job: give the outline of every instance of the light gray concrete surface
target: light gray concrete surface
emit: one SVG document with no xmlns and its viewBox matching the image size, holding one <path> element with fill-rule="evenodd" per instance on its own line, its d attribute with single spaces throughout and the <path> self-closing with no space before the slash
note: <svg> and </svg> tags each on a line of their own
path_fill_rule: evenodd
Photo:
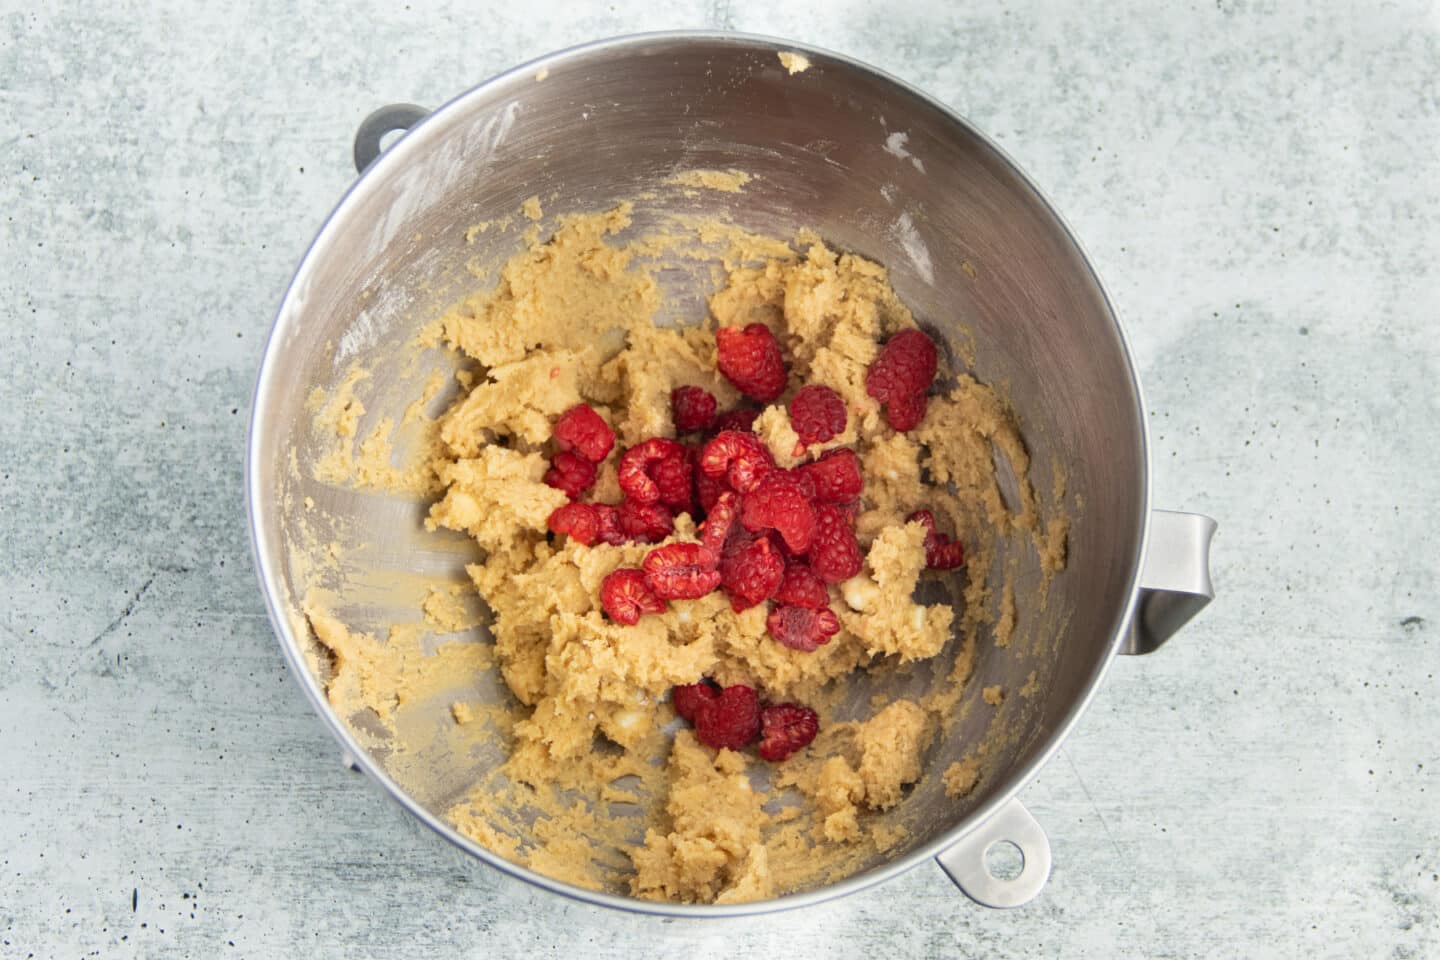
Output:
<svg viewBox="0 0 1440 960">
<path fill-rule="evenodd" d="M 0 437 L 0 956 L 1033 957 L 1440 956 L 1440 605 L 1440 346 L 1440 13 L 1432 4 L 1102 3 L 613 3 L 574 14 L 540 3 L 342 5 L 14 2 L 0 2 Z M 1023 798 L 1053 838 L 1055 875 L 1036 904 L 992 913 L 966 902 L 932 865 L 868 892 L 806 911 L 734 922 L 665 922 L 566 903 L 448 854 L 339 763 L 335 748 L 287 675 L 254 584 L 241 498 L 241 458 L 250 388 L 273 309 L 306 243 L 349 181 L 350 133 L 371 106 L 398 99 L 434 104 L 506 67 L 561 46 L 622 32 L 685 25 L 780 34 L 859 56 L 929 90 L 993 134 L 1044 187 L 1084 240 L 1134 340 L 1154 432 L 1156 501 L 1216 515 L 1218 602 L 1159 655 L 1119 662 L 1092 712 Z"/>
</svg>

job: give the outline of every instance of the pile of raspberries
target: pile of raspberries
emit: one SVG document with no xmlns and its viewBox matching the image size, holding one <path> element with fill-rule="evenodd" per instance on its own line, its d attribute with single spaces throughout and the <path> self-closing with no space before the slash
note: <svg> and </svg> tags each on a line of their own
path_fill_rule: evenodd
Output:
<svg viewBox="0 0 1440 960">
<path fill-rule="evenodd" d="M 600 585 L 600 604 L 611 621 L 632 626 L 644 615 L 663 613 L 671 599 L 696 599 L 722 589 L 736 613 L 772 600 L 767 620 L 768 635 L 783 646 L 809 652 L 828 642 L 841 628 L 829 604 L 828 587 L 860 574 L 864 558 L 853 529 L 863 485 L 860 461 L 853 449 L 840 447 L 791 469 L 780 468 L 752 426 L 760 411 L 745 407 L 720 414 L 715 396 L 699 386 L 681 386 L 671 396 L 676 433 L 690 442 L 656 436 L 625 450 L 618 463 L 619 505 L 579 502 L 614 445 L 615 434 L 595 410 L 583 403 L 562 414 L 553 428 L 556 449 L 544 482 L 565 492 L 572 501 L 551 513 L 548 529 L 585 545 L 660 542 L 671 535 L 676 513 L 702 518 L 699 542 L 676 542 L 650 550 L 639 568 L 615 569 Z M 758 739 L 762 758 L 780 761 L 813 740 L 819 719 L 812 709 L 792 702 L 762 706 L 755 691 L 744 684 L 720 688 L 704 681 L 674 689 L 673 706 L 707 746 L 740 750 Z M 937 367 L 936 346 L 924 332 L 907 329 L 888 340 L 866 373 L 866 392 L 883 405 L 888 425 L 902 433 L 920 424 Z M 786 390 L 787 372 L 780 345 L 768 327 L 760 323 L 717 330 L 718 370 L 749 400 L 770 404 Z M 826 385 L 805 385 L 793 394 L 787 409 L 802 448 L 831 440 L 845 429 L 847 413 L 842 397 Z M 940 532 L 929 510 L 910 515 L 925 524 L 927 566 L 950 570 L 963 564 L 963 547 Z"/>
</svg>

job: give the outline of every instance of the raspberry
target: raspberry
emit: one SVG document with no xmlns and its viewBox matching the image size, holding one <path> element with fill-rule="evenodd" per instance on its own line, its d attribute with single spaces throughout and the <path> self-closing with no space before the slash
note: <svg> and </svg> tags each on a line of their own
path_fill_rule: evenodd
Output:
<svg viewBox="0 0 1440 960">
<path fill-rule="evenodd" d="M 722 493 L 729 492 L 730 488 L 724 477 L 711 477 L 701 468 L 702 452 L 701 448 L 691 448 L 692 474 L 700 509 L 707 514 L 713 510 Z"/>
<path fill-rule="evenodd" d="M 623 625 L 635 625 L 643 613 L 662 613 L 666 608 L 665 602 L 655 595 L 646 582 L 645 575 L 639 570 L 631 568 L 620 568 L 607 575 L 601 583 L 600 598 L 602 607 L 612 620 Z"/>
<path fill-rule="evenodd" d="M 805 652 L 811 652 L 829 642 L 829 638 L 840 631 L 839 618 L 828 608 L 816 610 L 784 605 L 773 608 L 767 619 L 767 627 L 771 636 L 786 647 Z"/>
<path fill-rule="evenodd" d="M 742 750 L 760 735 L 761 723 L 758 696 L 753 688 L 743 685 L 732 685 L 722 689 L 713 701 L 702 703 L 696 710 L 694 721 L 695 733 L 701 742 L 716 749 Z"/>
<path fill-rule="evenodd" d="M 582 403 L 565 412 L 554 425 L 553 434 L 560 451 L 573 451 L 593 463 L 598 463 L 606 458 L 613 446 L 615 434 L 594 409 Z"/>
<path fill-rule="evenodd" d="M 619 509 L 613 505 L 603 504 L 592 504 L 597 520 L 597 539 L 604 543 L 617 546 L 627 542 L 627 537 L 622 528 Z"/>
<path fill-rule="evenodd" d="M 847 422 L 847 413 L 845 405 L 838 393 L 828 386 L 818 385 L 808 385 L 800 389 L 791 399 L 788 407 L 792 426 L 804 445 L 826 442 L 844 430 Z"/>
<path fill-rule="evenodd" d="M 545 473 L 543 480 L 547 485 L 563 491 L 573 500 L 578 499 L 584 491 L 594 483 L 597 468 L 595 464 L 573 453 L 562 451 L 555 454 L 551 468 Z"/>
<path fill-rule="evenodd" d="M 920 424 L 927 407 L 927 398 L 925 394 L 917 394 L 890 402 L 885 411 L 887 423 L 898 432 L 908 432 Z"/>
<path fill-rule="evenodd" d="M 769 535 L 754 537 L 742 534 L 731 538 L 720 559 L 719 572 L 723 586 L 731 600 L 732 609 L 738 612 L 760 604 L 775 594 L 783 579 L 786 567 L 785 560 Z"/>
<path fill-rule="evenodd" d="M 717 365 L 721 373 L 744 395 L 763 403 L 768 403 L 776 399 L 783 393 L 786 383 L 786 372 L 779 344 L 768 327 L 759 323 L 753 323 L 743 328 L 720 328 L 717 332 Z"/>
<path fill-rule="evenodd" d="M 712 478 L 725 477 L 732 489 L 741 493 L 753 491 L 774 467 L 774 461 L 764 441 L 754 434 L 734 431 L 724 431 L 708 442 L 703 449 L 701 459 L 701 469 Z"/>
<path fill-rule="evenodd" d="M 693 480 L 693 466 L 689 450 L 682 447 L 683 453 L 678 456 L 667 457 L 651 464 L 648 472 L 660 492 L 660 502 L 678 512 L 695 513 L 695 490 Z"/>
<path fill-rule="evenodd" d="M 945 570 L 958 568 L 964 564 L 964 553 L 963 544 L 939 532 L 933 514 L 927 510 L 913 512 L 906 520 L 910 522 L 918 521 L 926 527 L 925 547 L 927 568 Z"/>
<path fill-rule="evenodd" d="M 662 500 L 662 490 L 653 477 L 654 464 L 670 459 L 688 461 L 688 452 L 685 447 L 675 441 L 664 438 L 652 438 L 628 449 L 619 461 L 617 482 L 627 498 L 643 504 L 655 503 Z M 674 495 L 679 493 L 674 487 L 666 491 Z M 688 502 L 688 490 L 685 495 Z"/>
<path fill-rule="evenodd" d="M 881 403 L 894 403 L 926 392 L 935 376 L 937 369 L 937 352 L 933 341 L 923 332 L 916 328 L 899 332 L 886 343 L 868 369 L 865 380 L 867 393 Z"/>
<path fill-rule="evenodd" d="M 926 410 L 926 392 L 934 378 L 937 368 L 937 352 L 933 341 L 921 331 L 912 329 L 896 334 L 881 350 L 867 372 L 866 379 L 867 394 L 886 405 L 886 419 L 893 430 L 906 433 L 920 423 Z"/>
<path fill-rule="evenodd" d="M 791 551 L 801 555 L 809 549 L 815 528 L 815 511 L 799 485 L 783 473 L 773 472 L 755 490 L 743 497 L 740 516 L 742 525 L 753 533 L 772 528 L 779 533 Z"/>
<path fill-rule="evenodd" d="M 825 584 L 805 562 L 796 560 L 787 564 L 784 576 L 774 598 L 777 603 L 810 609 L 822 609 L 829 604 L 829 595 Z"/>
<path fill-rule="evenodd" d="M 821 504 L 815 508 L 814 534 L 809 553 L 810 566 L 816 575 L 825 583 L 838 583 L 855 576 L 862 570 L 863 556 L 851 525 L 840 508 L 831 504 Z"/>
<path fill-rule="evenodd" d="M 797 485 L 806 499 L 813 503 L 818 499 L 817 486 L 813 477 L 798 468 L 793 468 L 784 472 L 785 476 Z"/>
<path fill-rule="evenodd" d="M 926 530 L 926 536 L 925 541 L 928 546 L 937 533 L 937 524 L 932 512 L 928 510 L 918 510 L 911 513 L 907 518 L 907 522 L 919 522 Z"/>
<path fill-rule="evenodd" d="M 601 522 L 599 512 L 593 504 L 569 503 L 558 508 L 548 518 L 547 527 L 554 533 L 568 535 L 570 539 L 587 546 L 591 545 L 599 538 Z"/>
<path fill-rule="evenodd" d="M 708 430 L 716 419 L 717 400 L 709 391 L 697 386 L 683 386 L 672 390 L 671 399 L 673 418 L 676 431 L 681 433 Z"/>
<path fill-rule="evenodd" d="M 723 431 L 730 430 L 745 433 L 752 432 L 754 422 L 760 416 L 761 410 L 747 408 L 742 408 L 720 415 L 714 422 L 710 431 L 717 434 Z"/>
<path fill-rule="evenodd" d="M 617 513 L 619 528 L 626 541 L 636 541 L 645 543 L 658 542 L 669 536 L 673 530 L 673 516 L 668 508 L 660 504 L 640 504 L 628 498 L 622 501 Z"/>
<path fill-rule="evenodd" d="M 823 502 L 836 503 L 850 502 L 858 498 L 863 488 L 863 477 L 858 456 L 852 449 L 842 448 L 827 453 L 813 462 L 801 465 L 796 470 L 813 482 L 817 499 Z"/>
<path fill-rule="evenodd" d="M 717 687 L 705 681 L 693 684 L 678 685 L 672 689 L 671 698 L 672 705 L 678 715 L 688 722 L 694 723 L 696 714 L 703 706 L 714 703 L 721 693 Z"/>
<path fill-rule="evenodd" d="M 716 589 L 721 584 L 721 575 L 699 543 L 679 542 L 656 548 L 648 553 L 642 563 L 646 581 L 657 596 L 666 599 L 698 599 Z"/>
<path fill-rule="evenodd" d="M 811 708 L 795 703 L 783 703 L 767 706 L 761 712 L 761 735 L 758 752 L 763 759 L 773 762 L 782 761 L 809 744 L 818 733 L 819 721 L 817 713 Z"/>
<path fill-rule="evenodd" d="M 701 527 L 701 545 L 717 563 L 724 552 L 725 545 L 738 514 L 739 506 L 739 496 L 733 492 L 727 491 L 718 496 Z"/>
</svg>

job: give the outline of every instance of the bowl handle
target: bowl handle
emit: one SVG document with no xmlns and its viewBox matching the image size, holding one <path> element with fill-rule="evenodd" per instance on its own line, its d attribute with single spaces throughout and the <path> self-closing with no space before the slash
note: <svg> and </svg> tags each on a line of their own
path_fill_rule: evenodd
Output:
<svg viewBox="0 0 1440 960">
<path fill-rule="evenodd" d="M 1211 517 L 1198 514 L 1156 510 L 1152 512 L 1150 537 L 1140 576 L 1140 596 L 1120 653 L 1133 655 L 1149 653 L 1157 649 L 1213 599 L 1214 589 L 1210 573 L 1210 545 L 1218 524 Z"/>
<path fill-rule="evenodd" d="M 937 863 L 963 893 L 981 905 L 994 908 L 1009 908 L 1021 906 L 1037 896 L 1048 881 L 1052 863 L 1049 841 L 1043 829 L 1018 799 L 1012 798 L 996 813 L 974 830 L 936 856 Z M 1008 842 L 1018 848 L 1022 859 L 1019 873 L 1010 878 L 996 877 L 987 865 L 987 853 L 997 844 Z"/>
<path fill-rule="evenodd" d="M 382 140 L 391 133 L 407 131 L 431 112 L 425 108 L 413 104 L 397 103 L 380 107 L 367 116 L 357 129 L 353 146 L 353 158 L 357 172 L 362 173 L 383 152 Z"/>
</svg>

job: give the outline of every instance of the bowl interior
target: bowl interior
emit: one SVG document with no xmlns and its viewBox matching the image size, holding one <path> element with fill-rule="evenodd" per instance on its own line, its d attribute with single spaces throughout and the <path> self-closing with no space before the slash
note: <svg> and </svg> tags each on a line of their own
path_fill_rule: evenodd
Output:
<svg viewBox="0 0 1440 960">
<path fill-rule="evenodd" d="M 637 197 L 635 233 L 680 214 L 722 218 L 741 228 L 782 238 L 808 226 L 833 245 L 887 265 L 895 288 L 925 327 L 945 341 L 954 364 L 1004 389 L 1021 421 L 1042 503 L 1057 507 L 1052 468 L 1065 472 L 1064 510 L 1070 515 L 1069 562 L 1039 606 L 1040 572 L 1029 548 L 1015 543 L 999 561 L 1014 566 L 1021 615 L 1016 642 L 1006 649 L 982 641 L 968 700 L 990 683 L 1034 694 L 1007 698 L 999 718 L 1009 733 L 996 741 L 981 787 L 963 800 L 946 799 L 938 775 L 926 776 L 905 802 L 886 815 L 910 831 L 905 848 L 861 866 L 862 873 L 918 855 L 973 814 L 1018 788 L 1097 684 L 1124 616 L 1143 529 L 1146 475 L 1139 403 L 1123 340 L 1084 257 L 1043 199 L 987 141 L 934 103 L 883 76 L 845 60 L 808 50 L 809 69 L 791 74 L 768 43 L 743 37 L 657 37 L 601 45 L 567 53 L 492 81 L 433 115 L 382 158 L 344 200 L 306 257 L 277 319 L 258 390 L 249 466 L 257 550 L 285 644 L 313 670 L 319 662 L 295 603 L 316 584 L 334 592 L 340 618 L 383 635 L 386 624 L 414 620 L 426 577 L 462 578 L 470 547 L 461 537 L 423 532 L 424 502 L 317 482 L 312 467 L 327 445 L 312 430 L 307 400 L 315 390 L 332 391 L 358 363 L 370 374 L 357 389 L 367 408 L 356 435 L 410 405 L 434 369 L 451 369 L 454 361 L 439 350 L 415 360 L 407 344 L 441 309 L 484 283 L 520 245 L 519 229 L 466 236 L 473 225 L 510 215 L 530 196 L 542 198 L 545 227 L 566 213 L 591 212 Z M 432 755 L 387 771 L 415 805 L 438 816 L 499 758 L 498 749 L 453 756 L 438 746 Z M 660 271 L 671 322 L 695 322 L 715 281 L 708 265 L 694 260 Z M 965 710 L 930 753 L 928 769 L 937 774 L 993 730 L 989 708 Z M 695 169 L 742 170 L 753 177 L 739 193 L 689 188 L 667 180 Z M 930 670 L 856 683 L 857 705 L 876 693 L 916 692 L 935 682 Z M 466 696 L 500 700 L 506 693 L 492 678 L 457 679 Z M 382 769 L 389 763 L 383 741 L 364 743 Z M 316 559 L 333 542 L 339 562 Z"/>
</svg>

